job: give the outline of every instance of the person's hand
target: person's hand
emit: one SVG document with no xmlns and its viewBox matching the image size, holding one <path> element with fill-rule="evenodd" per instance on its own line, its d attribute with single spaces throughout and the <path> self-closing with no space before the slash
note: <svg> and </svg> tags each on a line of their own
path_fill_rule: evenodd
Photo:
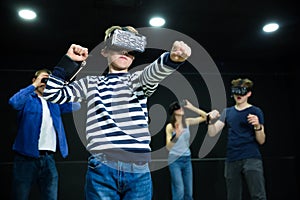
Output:
<svg viewBox="0 0 300 200">
<path fill-rule="evenodd" d="M 182 41 L 175 41 L 171 49 L 170 55 L 170 59 L 174 62 L 181 62 L 185 61 L 189 56 L 190 58 L 191 52 L 191 48 L 186 44 Z"/>
<path fill-rule="evenodd" d="M 188 108 L 192 107 L 193 105 L 186 99 L 183 100 L 184 103 L 183 107 Z"/>
<path fill-rule="evenodd" d="M 259 120 L 257 116 L 252 114 L 249 114 L 247 117 L 248 122 L 254 126 L 256 127 L 259 126 Z"/>
<path fill-rule="evenodd" d="M 208 114 L 210 118 L 210 120 L 213 120 L 221 116 L 220 115 L 220 114 L 218 110 L 213 110 L 208 113 Z"/>
<path fill-rule="evenodd" d="M 66 55 L 70 57 L 73 61 L 85 61 L 87 59 L 88 55 L 88 49 L 79 45 L 73 44 L 72 44 L 68 50 Z"/>
<path fill-rule="evenodd" d="M 32 85 L 36 86 L 34 87 L 36 88 L 41 86 L 45 86 L 47 84 L 44 82 L 42 82 L 42 79 L 47 78 L 49 78 L 49 75 L 47 74 L 41 73 L 38 77 L 34 78 L 33 79 Z"/>
</svg>

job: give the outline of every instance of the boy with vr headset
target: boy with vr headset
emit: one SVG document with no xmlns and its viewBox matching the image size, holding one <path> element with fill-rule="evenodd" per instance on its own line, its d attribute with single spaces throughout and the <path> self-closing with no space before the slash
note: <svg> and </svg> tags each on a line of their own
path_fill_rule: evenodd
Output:
<svg viewBox="0 0 300 200">
<path fill-rule="evenodd" d="M 175 41 L 170 52 L 161 53 L 161 56 L 142 70 L 131 74 L 128 70 L 137 54 L 144 51 L 146 43 L 145 37 L 139 34 L 137 30 L 130 26 L 123 27 L 113 26 L 105 31 L 105 46 L 100 53 L 108 60 L 108 74 L 100 76 L 87 76 L 71 82 L 72 75 L 88 57 L 88 49 L 76 44 L 72 44 L 66 54 L 54 69 L 48 80 L 44 94 L 44 98 L 55 103 L 61 103 L 73 101 L 87 101 L 87 114 L 86 129 L 87 149 L 91 154 L 88 160 L 88 169 L 86 174 L 85 195 L 85 200 L 108 199 L 135 199 L 152 200 L 152 183 L 149 165 L 151 158 L 150 142 L 151 138 L 148 127 L 147 99 L 156 90 L 159 83 L 178 68 L 191 54 L 191 48 L 182 41 Z"/>
<path fill-rule="evenodd" d="M 235 101 L 235 105 L 224 109 L 220 116 L 219 115 L 218 111 L 209 112 L 210 120 L 208 127 L 208 135 L 212 137 L 220 133 L 226 124 L 228 127 L 228 135 L 227 152 L 224 175 L 226 180 L 227 190 L 227 200 L 242 200 L 242 189 L 243 185 L 241 181 L 245 180 L 248 188 L 251 199 L 266 200 L 265 182 L 264 177 L 262 158 L 259 148 L 259 146 L 264 144 L 266 137 L 264 129 L 264 118 L 262 110 L 258 107 L 248 103 L 248 98 L 251 97 L 252 93 L 253 82 L 247 78 L 243 79 L 239 78 L 232 81 L 231 93 Z"/>
</svg>

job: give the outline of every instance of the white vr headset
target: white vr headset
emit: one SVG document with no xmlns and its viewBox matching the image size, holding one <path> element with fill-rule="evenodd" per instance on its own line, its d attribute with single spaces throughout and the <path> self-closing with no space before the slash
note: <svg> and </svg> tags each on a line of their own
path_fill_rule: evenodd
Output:
<svg viewBox="0 0 300 200">
<path fill-rule="evenodd" d="M 106 42 L 107 48 L 112 49 L 118 49 L 132 51 L 141 53 L 145 51 L 146 43 L 147 45 L 146 38 L 146 37 L 140 34 L 135 33 L 128 31 L 117 29 L 113 32 L 113 34 Z"/>
</svg>

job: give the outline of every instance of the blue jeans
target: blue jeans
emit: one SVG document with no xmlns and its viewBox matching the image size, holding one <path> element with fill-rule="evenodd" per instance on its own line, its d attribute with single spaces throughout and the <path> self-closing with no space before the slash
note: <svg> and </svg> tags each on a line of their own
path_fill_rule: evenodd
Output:
<svg viewBox="0 0 300 200">
<path fill-rule="evenodd" d="M 242 183 L 243 179 L 245 180 L 252 200 L 266 200 L 265 182 L 263 172 L 263 167 L 262 160 L 258 159 L 250 158 L 252 159 L 245 159 L 237 161 L 231 162 L 225 162 L 225 174 L 227 189 L 227 200 L 242 200 L 242 189 L 243 185 Z"/>
<path fill-rule="evenodd" d="M 152 198 L 152 181 L 148 163 L 137 164 L 130 162 L 115 161 L 107 159 L 106 155 L 102 154 L 98 154 L 89 156 L 88 164 L 88 168 L 86 176 L 85 193 L 86 200 L 151 200 Z"/>
<path fill-rule="evenodd" d="M 193 198 L 193 173 L 192 168 L 191 157 L 189 156 L 183 156 L 179 157 L 171 154 L 169 154 L 168 159 L 169 164 L 169 168 L 171 179 L 172 200 L 192 200 Z"/>
<path fill-rule="evenodd" d="M 40 192 L 40 200 L 57 200 L 58 184 L 58 174 L 53 154 L 49 155 L 43 155 L 38 158 L 33 158 L 25 156 L 18 154 L 16 154 L 14 158 L 13 170 L 12 191 L 12 200 L 28 200 L 30 193 L 33 184 L 37 184 Z"/>
</svg>

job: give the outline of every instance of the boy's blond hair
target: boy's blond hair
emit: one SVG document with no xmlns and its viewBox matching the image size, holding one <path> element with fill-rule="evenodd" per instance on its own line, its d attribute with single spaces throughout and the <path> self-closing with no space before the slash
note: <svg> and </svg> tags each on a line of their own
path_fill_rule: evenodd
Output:
<svg viewBox="0 0 300 200">
<path fill-rule="evenodd" d="M 113 26 L 109 28 L 105 31 L 105 36 L 104 41 L 106 41 L 116 29 L 129 31 L 134 33 L 138 33 L 138 31 L 134 28 L 131 26 L 127 26 L 123 27 L 119 26 Z"/>
</svg>

